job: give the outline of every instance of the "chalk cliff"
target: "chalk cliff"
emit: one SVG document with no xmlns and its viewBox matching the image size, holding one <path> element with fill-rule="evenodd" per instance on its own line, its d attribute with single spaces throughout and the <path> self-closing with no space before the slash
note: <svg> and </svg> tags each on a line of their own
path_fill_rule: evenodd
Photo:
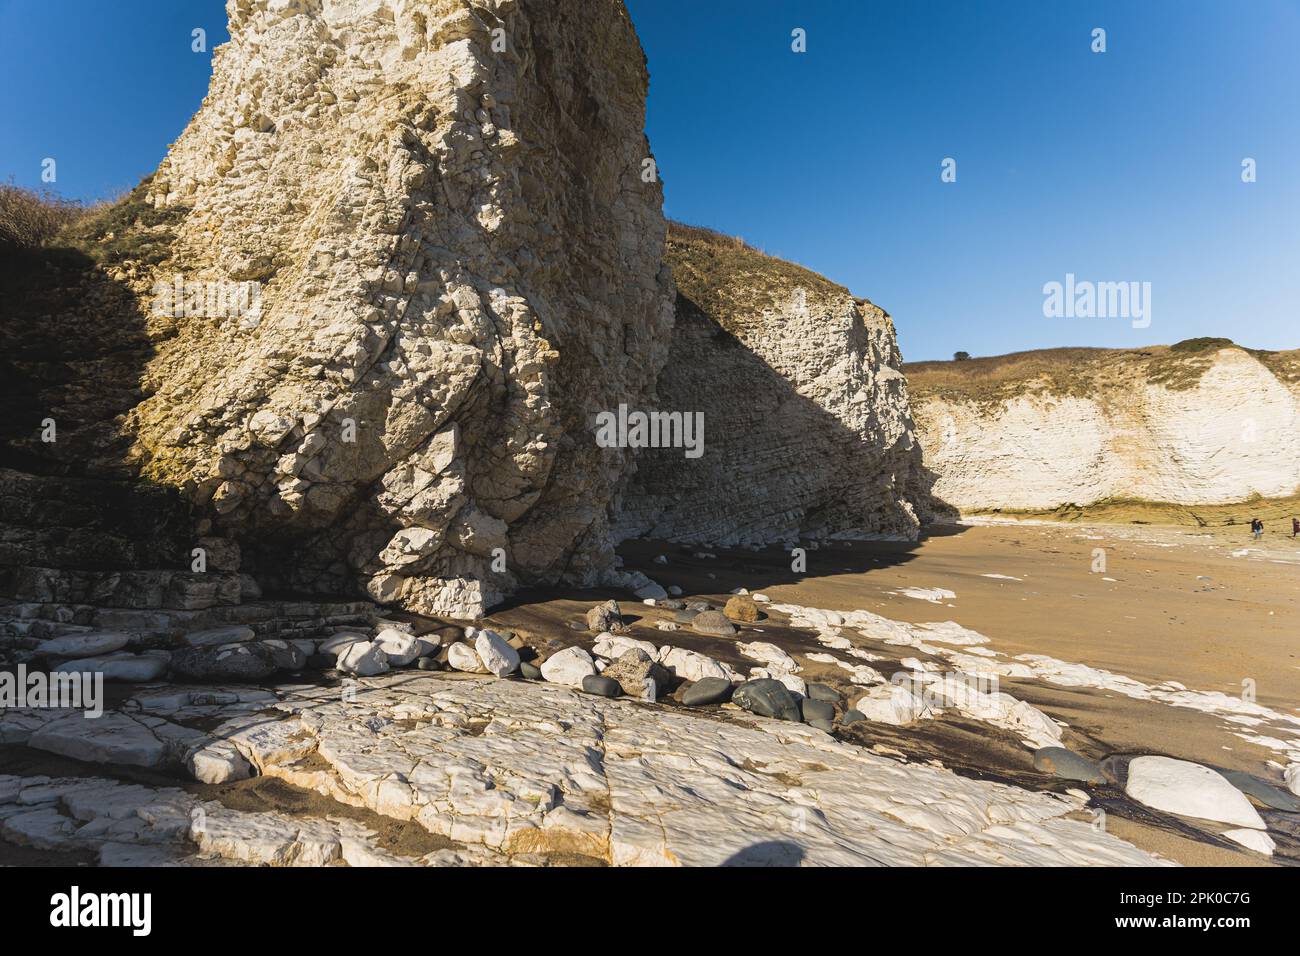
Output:
<svg viewBox="0 0 1300 956">
<path fill-rule="evenodd" d="M 423 611 L 473 614 L 521 581 L 593 581 L 611 562 L 605 507 L 632 453 L 596 449 L 586 422 L 600 410 L 645 399 L 665 358 L 671 322 L 671 281 L 662 261 L 661 186 L 642 180 L 647 67 L 620 0 L 492 0 L 472 4 L 450 0 L 230 0 L 231 42 L 216 51 L 211 92 L 150 183 L 148 199 L 158 209 L 180 210 L 170 260 L 188 282 L 259 283 L 258 315 L 153 317 L 156 352 L 145 373 L 148 395 L 128 419 L 142 473 L 207 509 L 215 528 L 239 538 L 259 579 L 292 588 L 337 591 L 359 578 L 373 597 Z"/>
<path fill-rule="evenodd" d="M 1192 340 L 1175 346 L 1133 350 L 1052 350 L 965 361 L 918 363 L 906 366 L 926 465 L 938 475 L 933 491 L 943 500 L 962 509 L 1044 509 L 1116 499 L 1195 504 L 1241 502 L 1253 495 L 1288 496 L 1300 488 L 1300 352 L 1252 352 L 1217 340 Z"/>
<path fill-rule="evenodd" d="M 121 201 L 86 218 L 49 246 L 0 263 L 6 349 L 0 357 L 0 597 L 38 604 L 203 610 L 271 596 L 362 597 L 428 614 L 475 617 L 521 584 L 625 584 L 612 544 L 633 533 L 720 544 L 756 544 L 850 532 L 916 533 L 919 461 L 892 323 L 882 310 L 813 273 L 704 232 L 679 229 L 666 249 L 661 188 L 644 134 L 647 65 L 622 0 L 228 0 L 231 41 L 214 51 L 210 92 L 157 171 Z M 619 408 L 703 414 L 704 453 L 600 446 L 598 418 Z"/>
<path fill-rule="evenodd" d="M 717 545 L 756 545 L 856 532 L 914 536 L 918 527 L 917 504 L 925 497 L 919 482 L 919 459 L 893 323 L 883 310 L 809 270 L 762 253 L 728 236 L 671 224 L 667 252 L 677 286 L 677 320 L 668 361 L 658 381 L 658 404 L 664 410 L 704 413 L 704 454 L 691 459 L 679 448 L 643 450 L 621 504 L 618 532 Z"/>
</svg>

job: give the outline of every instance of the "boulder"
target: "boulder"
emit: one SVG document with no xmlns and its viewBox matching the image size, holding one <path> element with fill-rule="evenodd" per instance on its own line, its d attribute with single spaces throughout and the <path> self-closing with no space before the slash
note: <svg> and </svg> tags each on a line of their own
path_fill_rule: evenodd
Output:
<svg viewBox="0 0 1300 956">
<path fill-rule="evenodd" d="M 866 721 L 866 716 L 859 710 L 851 708 L 845 711 L 841 718 L 841 724 L 846 726 Z"/>
<path fill-rule="evenodd" d="M 1236 788 L 1258 803 L 1268 808 L 1291 812 L 1300 812 L 1300 799 L 1258 777 L 1243 772 L 1218 768 L 1213 768 Z"/>
<path fill-rule="evenodd" d="M 653 702 L 668 688 L 673 679 L 672 675 L 650 654 L 640 648 L 634 647 L 629 649 L 613 663 L 602 672 L 603 676 L 617 680 L 626 694 Z"/>
<path fill-rule="evenodd" d="M 297 643 L 273 638 L 260 642 L 262 646 L 271 652 L 273 662 L 278 670 L 292 673 L 300 671 L 306 666 L 308 656 Z"/>
<path fill-rule="evenodd" d="M 1249 849 L 1267 856 L 1272 856 L 1277 845 L 1267 833 L 1254 829 L 1234 829 L 1223 832 L 1223 836 Z"/>
<path fill-rule="evenodd" d="M 588 610 L 586 617 L 587 630 L 597 632 L 612 631 L 622 626 L 621 612 L 618 603 L 612 599 Z"/>
<path fill-rule="evenodd" d="M 451 643 L 446 649 L 446 655 L 448 666 L 455 670 L 468 673 L 488 673 L 482 661 L 473 648 L 460 641 Z"/>
<path fill-rule="evenodd" d="M 259 681 L 271 676 L 278 670 L 274 651 L 260 643 L 246 644 L 241 643 L 218 646 L 203 646 L 189 647 L 176 652 L 171 658 L 171 670 L 174 677 L 191 680 L 208 681 Z"/>
<path fill-rule="evenodd" d="M 424 648 L 420 639 L 407 632 L 391 628 L 385 628 L 378 632 L 372 643 L 385 653 L 389 667 L 405 667 L 421 656 L 421 652 Z"/>
<path fill-rule="evenodd" d="M 777 672 L 766 674 L 783 684 L 787 689 L 796 699 L 806 697 L 806 685 L 803 679 L 794 674 L 788 673 Z"/>
<path fill-rule="evenodd" d="M 655 656 L 658 650 L 651 642 L 634 639 L 625 635 L 618 635 L 607 633 L 603 633 L 598 636 L 592 651 L 592 655 L 612 660 L 616 660 L 628 651 L 638 649 L 650 656 Z"/>
<path fill-rule="evenodd" d="M 891 684 L 873 687 L 854 703 L 854 709 L 863 715 L 866 720 L 898 726 L 908 724 L 930 713 L 929 709 L 923 700 L 905 687 Z"/>
<path fill-rule="evenodd" d="M 700 611 L 689 622 L 693 630 L 702 634 L 721 637 L 733 637 L 737 633 L 735 627 L 722 612 L 714 610 Z"/>
<path fill-rule="evenodd" d="M 808 697 L 803 697 L 798 703 L 803 721 L 810 724 L 817 720 L 829 722 L 834 721 L 835 711 L 834 705 L 829 702 Z"/>
<path fill-rule="evenodd" d="M 484 668 L 489 672 L 499 677 L 503 677 L 514 672 L 520 666 L 520 653 L 503 637 L 495 631 L 485 629 L 478 632 L 475 637 L 475 651 Z"/>
<path fill-rule="evenodd" d="M 390 670 L 386 653 L 371 640 L 346 645 L 338 656 L 336 666 L 339 671 L 361 677 L 375 676 Z"/>
<path fill-rule="evenodd" d="M 762 716 L 781 720 L 798 721 L 802 718 L 799 707 L 784 684 L 778 681 L 767 677 L 745 682 L 736 687 L 731 701 L 744 709 Z"/>
<path fill-rule="evenodd" d="M 65 635 L 43 642 L 37 649 L 38 653 L 53 657 L 72 658 L 89 658 L 118 651 L 125 647 L 128 642 L 128 635 L 116 632 L 92 632 Z"/>
<path fill-rule="evenodd" d="M 753 599 L 747 595 L 734 595 L 727 602 L 723 610 L 724 615 L 731 620 L 743 623 L 753 623 L 758 621 L 761 617 L 759 609 Z"/>
<path fill-rule="evenodd" d="M 623 689 L 617 680 L 603 675 L 586 675 L 581 682 L 581 687 L 584 692 L 610 698 L 615 698 L 621 696 Z"/>
<path fill-rule="evenodd" d="M 573 687 L 581 687 L 585 677 L 596 674 L 597 670 L 592 657 L 581 647 L 570 647 L 551 655 L 541 666 L 540 670 L 545 680 Z"/>
<path fill-rule="evenodd" d="M 364 643 L 370 641 L 366 635 L 355 632 L 341 632 L 319 642 L 317 648 L 317 653 L 330 655 L 336 659 L 342 651 L 352 644 Z"/>
<path fill-rule="evenodd" d="M 689 685 L 682 694 L 681 699 L 683 704 L 687 706 L 703 706 L 722 703 L 730 700 L 734 686 L 731 681 L 716 677 L 705 677 Z"/>
<path fill-rule="evenodd" d="M 1042 772 L 1052 774 L 1060 778 L 1085 782 L 1091 784 L 1102 784 L 1106 782 L 1106 778 L 1097 762 L 1077 754 L 1065 748 L 1049 746 L 1037 749 L 1033 755 L 1034 767 Z"/>
<path fill-rule="evenodd" d="M 800 666 L 786 651 L 774 644 L 766 642 L 737 643 L 737 650 L 745 656 L 761 662 L 772 677 L 782 673 L 794 674 L 800 670 Z"/>
<path fill-rule="evenodd" d="M 216 740 L 194 749 L 185 757 L 185 766 L 196 781 L 209 784 L 218 784 L 236 780 L 246 779 L 254 775 L 252 767 L 232 743 L 224 740 Z"/>
<path fill-rule="evenodd" d="M 833 688 L 823 683 L 815 682 L 806 682 L 806 692 L 807 696 L 816 700 L 827 701 L 833 704 L 838 704 L 842 702 L 843 698 L 841 694 Z"/>
<path fill-rule="evenodd" d="M 136 655 L 125 652 L 85 659 L 67 661 L 54 668 L 55 672 L 80 673 L 103 673 L 105 681 L 115 681 L 127 683 L 145 683 L 163 678 L 169 666 L 170 654 L 155 652 Z"/>
<path fill-rule="evenodd" d="M 521 661 L 519 668 L 519 672 L 522 677 L 529 680 L 542 680 L 543 676 L 541 668 L 529 661 Z"/>
<path fill-rule="evenodd" d="M 181 643 L 190 647 L 210 647 L 252 641 L 257 636 L 251 628 L 244 626 L 232 626 L 206 629 L 191 632 L 181 637 Z"/>
<path fill-rule="evenodd" d="M 721 678 L 730 681 L 730 673 L 721 664 L 705 655 L 683 648 L 668 647 L 660 650 L 659 661 L 679 678 L 692 681 L 698 681 L 706 677 Z"/>
<path fill-rule="evenodd" d="M 1133 799 L 1151 808 L 1183 816 L 1209 820 L 1257 830 L 1265 830 L 1265 824 L 1244 794 L 1212 769 L 1194 763 L 1161 756 L 1139 756 L 1129 763 L 1125 791 Z"/>
</svg>

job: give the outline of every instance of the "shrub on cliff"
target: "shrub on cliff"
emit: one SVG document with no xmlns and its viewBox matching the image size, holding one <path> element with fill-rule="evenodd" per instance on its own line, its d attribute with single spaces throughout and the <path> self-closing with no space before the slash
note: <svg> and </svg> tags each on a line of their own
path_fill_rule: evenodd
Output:
<svg viewBox="0 0 1300 956">
<path fill-rule="evenodd" d="M 81 202 L 66 200 L 47 190 L 40 192 L 19 187 L 11 183 L 0 184 L 0 246 L 22 249 L 35 249 L 45 244 L 63 229 L 87 215 L 91 209 Z"/>
</svg>

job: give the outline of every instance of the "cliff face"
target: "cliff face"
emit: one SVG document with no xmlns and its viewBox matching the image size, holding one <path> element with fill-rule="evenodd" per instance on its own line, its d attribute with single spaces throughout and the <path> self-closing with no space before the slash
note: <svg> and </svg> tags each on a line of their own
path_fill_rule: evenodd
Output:
<svg viewBox="0 0 1300 956">
<path fill-rule="evenodd" d="M 144 275 L 156 352 L 143 375 L 148 396 L 128 416 L 136 462 L 145 478 L 182 491 L 223 532 L 244 542 L 246 563 L 265 581 L 294 589 L 339 590 L 360 579 L 372 596 L 423 611 L 472 614 L 520 581 L 592 580 L 611 563 L 605 509 L 631 455 L 596 448 L 588 423 L 599 410 L 644 402 L 665 359 L 672 318 L 671 281 L 662 264 L 661 188 L 642 181 L 646 68 L 634 31 L 620 0 L 556 4 L 546 0 L 229 0 L 231 42 L 216 51 L 210 93 L 148 187 L 151 205 L 177 213 L 170 268 Z M 216 316 L 192 291 L 216 282 L 236 303 Z"/>
<path fill-rule="evenodd" d="M 201 610 L 274 594 L 359 596 L 430 614 L 475 617 L 519 584 L 628 583 L 612 550 L 620 535 L 643 534 L 718 544 L 755 544 L 855 531 L 915 534 L 919 462 L 891 320 L 878 308 L 808 271 L 702 231 L 678 230 L 666 251 L 660 183 L 646 173 L 645 61 L 622 0 L 229 0 L 231 42 L 216 51 L 210 93 L 157 172 L 129 195 L 23 261 L 0 261 L 0 307 L 7 347 L 0 356 L 0 596 L 34 603 Z M 619 408 L 704 415 L 703 454 L 600 442 L 600 417 Z"/>
<path fill-rule="evenodd" d="M 885 312 L 814 273 L 759 252 L 725 236 L 673 224 L 666 250 L 678 289 L 677 318 L 669 359 L 658 381 L 658 409 L 703 414 L 704 454 L 692 459 L 679 448 L 643 450 L 622 502 L 617 532 L 720 545 L 761 544 L 854 531 L 914 535 L 919 524 L 913 504 L 919 496 L 916 473 L 919 462 L 893 325 Z"/>
<path fill-rule="evenodd" d="M 921 363 L 907 368 L 926 466 L 939 475 L 933 491 L 941 499 L 962 509 L 1051 509 L 1064 504 L 1088 504 L 1112 498 L 1191 504 L 1240 502 L 1254 495 L 1287 496 L 1300 487 L 1300 456 L 1295 447 L 1300 430 L 1300 357 L 1295 353 L 1251 353 L 1237 347 L 1174 347 L 1137 351 L 1061 350 L 951 363 Z"/>
</svg>

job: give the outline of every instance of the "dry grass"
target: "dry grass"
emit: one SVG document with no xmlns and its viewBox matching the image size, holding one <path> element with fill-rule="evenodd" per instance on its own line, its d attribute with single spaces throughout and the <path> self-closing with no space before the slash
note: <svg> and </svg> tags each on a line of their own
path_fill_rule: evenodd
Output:
<svg viewBox="0 0 1300 956">
<path fill-rule="evenodd" d="M 96 211 L 99 205 L 89 205 L 76 201 L 65 200 L 49 190 L 39 192 L 15 186 L 12 182 L 0 185 L 0 246 L 27 250 L 40 248 L 48 243 L 64 230 Z"/>
<path fill-rule="evenodd" d="M 954 361 L 909 362 L 904 366 L 913 398 L 936 397 L 946 400 L 993 404 L 1026 394 L 1039 394 L 1102 399 L 1110 389 L 1123 389 L 1137 379 L 1178 391 L 1194 388 L 1222 348 L 1236 348 L 1253 355 L 1289 386 L 1300 382 L 1300 352 L 1269 352 L 1247 349 L 1232 343 L 1229 339 L 1189 339 L 1171 346 L 1154 346 L 1138 349 L 1065 348 L 1025 351 L 1001 356 Z"/>
<path fill-rule="evenodd" d="M 821 302 L 850 301 L 854 298 L 847 289 L 804 267 L 766 254 L 740 239 L 709 229 L 669 221 L 667 234 L 666 259 L 672 269 L 679 293 L 730 331 L 757 319 L 765 309 L 777 310 L 787 307 L 796 290 L 803 289 L 810 308 Z"/>
</svg>

